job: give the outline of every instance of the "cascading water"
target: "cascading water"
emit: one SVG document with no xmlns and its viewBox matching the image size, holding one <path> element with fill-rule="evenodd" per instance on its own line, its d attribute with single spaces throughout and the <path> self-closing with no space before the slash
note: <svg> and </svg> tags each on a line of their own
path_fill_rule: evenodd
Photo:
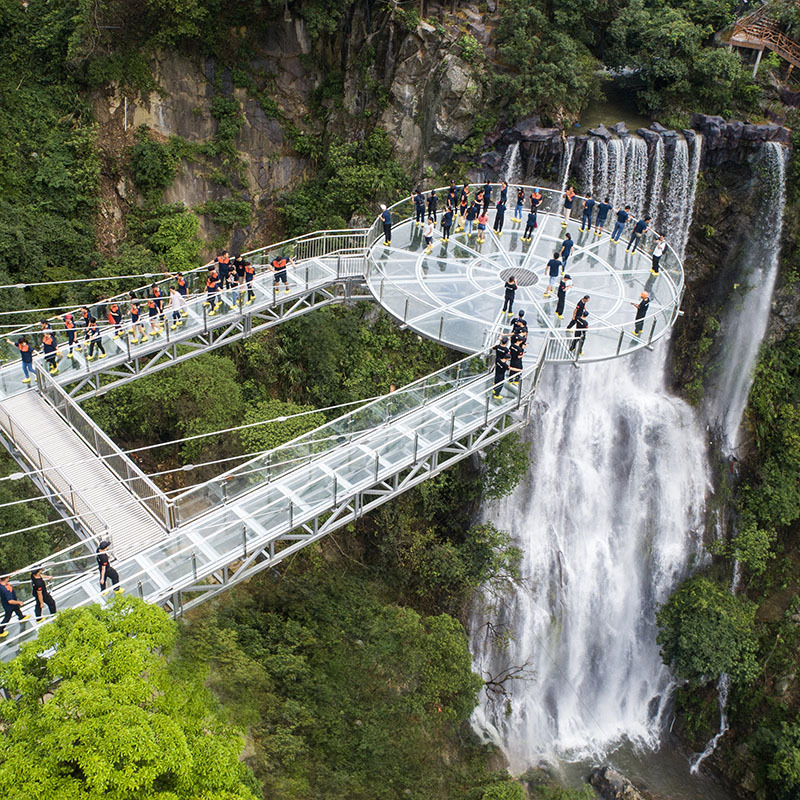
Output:
<svg viewBox="0 0 800 800">
<path fill-rule="evenodd" d="M 568 184 L 569 174 L 570 169 L 575 146 L 575 140 L 573 136 L 566 139 L 566 146 L 562 158 L 561 193 L 565 192 Z"/>
<path fill-rule="evenodd" d="M 628 137 L 627 144 L 623 205 L 630 205 L 632 213 L 637 219 L 643 215 L 647 186 L 648 152 L 646 142 L 638 137 Z"/>
<path fill-rule="evenodd" d="M 687 204 L 690 198 L 690 167 L 688 143 L 685 139 L 679 138 L 676 143 L 670 165 L 667 193 L 665 200 L 662 221 L 662 231 L 667 237 L 670 243 L 680 255 L 683 251 L 681 245 L 684 235 L 684 228 L 688 213 Z"/>
<path fill-rule="evenodd" d="M 623 198 L 625 178 L 626 142 L 620 139 L 611 139 L 608 143 L 608 180 L 606 190 L 606 194 L 610 197 L 610 201 L 615 208 L 619 207 Z"/>
<path fill-rule="evenodd" d="M 736 292 L 741 300 L 733 306 L 724 321 L 720 333 L 724 342 L 724 354 L 706 404 L 707 416 L 717 427 L 725 450 L 730 454 L 737 448 L 740 424 L 752 383 L 755 364 L 759 348 L 766 329 L 772 294 L 777 275 L 785 200 L 785 149 L 777 142 L 766 142 L 763 151 L 763 190 L 753 227 L 739 255 L 744 275 Z M 736 324 L 739 319 L 747 319 L 747 325 Z"/>
<path fill-rule="evenodd" d="M 704 437 L 689 405 L 667 393 L 664 380 L 665 346 L 655 351 L 577 371 L 553 368 L 545 372 L 531 445 L 532 468 L 527 481 L 509 497 L 486 511 L 498 527 L 512 532 L 523 550 L 522 585 L 491 618 L 491 627 L 479 614 L 473 619 L 472 642 L 477 671 L 493 677 L 515 667 L 531 671 L 532 679 L 507 682 L 508 696 L 484 696 L 474 718 L 475 726 L 503 748 L 515 773 L 539 761 L 563 758 L 574 760 L 603 753 L 624 739 L 653 747 L 658 741 L 672 678 L 660 660 L 656 639 L 655 611 L 701 553 L 704 503 L 709 484 Z M 639 146 L 613 138 L 608 144 L 608 192 L 619 205 L 628 186 L 639 193 L 630 204 L 645 207 L 645 181 L 626 175 L 626 154 Z M 690 201 L 688 151 L 686 162 L 678 161 L 683 180 L 669 184 L 666 205 Z M 492 638 L 497 630 L 513 632 L 513 638 L 501 647 Z M 641 156 L 632 152 L 627 161 L 641 171 Z"/>
<path fill-rule="evenodd" d="M 656 141 L 652 158 L 652 164 L 650 184 L 650 198 L 647 212 L 651 218 L 651 228 L 656 231 L 660 232 L 659 223 L 659 218 L 662 189 L 664 178 L 664 146 L 663 141 L 660 136 Z"/>
<path fill-rule="evenodd" d="M 595 157 L 595 153 L 598 148 L 597 143 L 593 138 L 589 138 L 586 142 L 584 153 L 582 166 L 583 184 L 583 190 L 584 194 L 592 194 L 594 190 Z"/>
<path fill-rule="evenodd" d="M 507 148 L 503 161 L 502 170 L 503 179 L 511 186 L 520 183 L 522 178 L 522 161 L 519 142 L 515 142 Z"/>
<path fill-rule="evenodd" d="M 510 667 L 527 667 L 534 677 L 507 687 L 512 693 L 508 710 L 504 698 L 484 698 L 475 715 L 475 725 L 503 748 L 515 773 L 538 761 L 562 758 L 573 760 L 599 754 L 624 738 L 651 746 L 657 742 L 671 679 L 658 654 L 654 615 L 701 546 L 700 528 L 707 481 L 703 437 L 687 404 L 666 394 L 663 381 L 664 347 L 660 352 L 579 371 L 551 369 L 540 388 L 540 409 L 531 445 L 534 464 L 527 483 L 518 487 L 510 499 L 492 507 L 488 514 L 498 527 L 515 533 L 524 552 L 522 586 L 492 620 L 493 626 L 513 630 L 515 638 L 502 649 L 495 648 L 483 619 L 475 619 L 472 637 L 477 669 L 483 676 L 495 675 Z"/>
</svg>

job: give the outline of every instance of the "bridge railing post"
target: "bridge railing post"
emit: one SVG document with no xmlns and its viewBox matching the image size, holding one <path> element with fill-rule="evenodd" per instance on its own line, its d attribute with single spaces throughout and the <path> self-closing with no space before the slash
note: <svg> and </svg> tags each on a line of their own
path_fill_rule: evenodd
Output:
<svg viewBox="0 0 800 800">
<path fill-rule="evenodd" d="M 193 577 L 194 580 L 197 580 L 198 576 L 197 566 L 196 553 L 195 551 L 192 551 L 191 556 L 191 562 Z"/>
<path fill-rule="evenodd" d="M 243 558 L 248 558 L 247 537 L 247 527 L 245 523 L 242 523 L 242 540 Z"/>
</svg>

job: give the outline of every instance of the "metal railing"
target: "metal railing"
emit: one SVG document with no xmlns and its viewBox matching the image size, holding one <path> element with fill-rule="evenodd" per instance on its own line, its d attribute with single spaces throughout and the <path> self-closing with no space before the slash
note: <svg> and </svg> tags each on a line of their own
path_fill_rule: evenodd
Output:
<svg viewBox="0 0 800 800">
<path fill-rule="evenodd" d="M 144 508 L 168 531 L 175 527 L 169 499 L 155 484 L 94 422 L 83 410 L 53 379 L 43 367 L 36 371 L 38 388 L 42 396 L 64 419 L 89 447 L 120 479 L 123 485 Z"/>
<path fill-rule="evenodd" d="M 397 391 L 372 401 L 332 421 L 264 453 L 172 498 L 175 509 L 176 523 L 180 525 L 231 501 L 261 484 L 271 481 L 312 461 L 319 456 L 389 424 L 443 393 L 455 391 L 486 372 L 486 352 L 465 358 L 418 380 Z"/>
</svg>

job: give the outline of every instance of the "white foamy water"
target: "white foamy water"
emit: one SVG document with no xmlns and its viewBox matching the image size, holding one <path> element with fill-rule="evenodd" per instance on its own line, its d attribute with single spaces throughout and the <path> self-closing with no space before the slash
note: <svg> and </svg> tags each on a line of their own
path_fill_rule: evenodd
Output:
<svg viewBox="0 0 800 800">
<path fill-rule="evenodd" d="M 667 392 L 664 375 L 667 348 L 661 343 L 652 353 L 644 352 L 605 364 L 587 365 L 578 370 L 548 366 L 539 391 L 537 409 L 526 438 L 532 457 L 532 469 L 510 498 L 485 508 L 485 517 L 511 533 L 523 552 L 522 583 L 491 608 L 477 608 L 470 625 L 475 667 L 485 678 L 523 667 L 530 677 L 506 682 L 506 693 L 483 694 L 473 719 L 476 729 L 501 747 L 517 773 L 538 762 L 602 757 L 621 742 L 653 747 L 658 743 L 672 686 L 670 672 L 662 665 L 656 640 L 655 612 L 703 554 L 702 541 L 706 495 L 710 488 L 704 431 L 691 407 Z M 694 203 L 702 140 L 678 140 L 664 191 L 662 229 L 680 252 L 686 244 L 692 209 L 680 206 Z M 778 146 L 765 147 L 767 201 L 763 229 L 774 241 L 774 253 L 756 235 L 765 269 L 777 256 L 783 198 L 783 155 Z M 622 141 L 608 143 L 608 192 L 622 192 L 627 182 Z M 751 314 L 746 312 L 747 325 L 737 325 L 753 341 L 736 349 L 732 371 L 739 375 L 748 362 L 750 346 L 756 353 L 763 330 L 753 332 Z M 494 639 L 507 630 L 511 641 Z"/>
<path fill-rule="evenodd" d="M 505 154 L 501 171 L 503 178 L 509 186 L 515 185 L 521 183 L 522 173 L 522 161 L 519 142 L 513 142 L 507 149 Z"/>
<path fill-rule="evenodd" d="M 760 206 L 755 217 L 755 224 L 739 255 L 743 272 L 739 287 L 733 290 L 733 299 L 720 331 L 723 352 L 713 386 L 707 394 L 706 409 L 708 418 L 716 425 L 725 450 L 730 454 L 738 447 L 740 425 L 753 379 L 753 374 L 760 346 L 766 329 L 771 301 L 778 270 L 785 198 L 785 149 L 778 143 L 766 142 L 763 151 L 763 190 L 760 195 Z M 738 324 L 744 319 L 748 324 Z"/>
</svg>

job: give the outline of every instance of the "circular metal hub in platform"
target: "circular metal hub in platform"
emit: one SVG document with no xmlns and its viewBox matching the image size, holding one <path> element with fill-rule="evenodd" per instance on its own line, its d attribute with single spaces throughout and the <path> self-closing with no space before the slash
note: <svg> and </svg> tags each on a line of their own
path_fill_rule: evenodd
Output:
<svg viewBox="0 0 800 800">
<path fill-rule="evenodd" d="M 529 329 L 529 344 L 554 332 L 569 343 L 575 330 L 565 331 L 578 300 L 588 294 L 589 326 L 580 360 L 604 360 L 647 345 L 666 334 L 675 318 L 683 286 L 682 264 L 669 246 L 661 259 L 659 275 L 650 274 L 654 233 L 645 234 L 636 252 L 626 252 L 632 226 L 630 221 L 618 244 L 610 240 L 616 209 L 609 214 L 603 234 L 579 229 L 583 199 L 576 196 L 573 214 L 566 228 L 562 224 L 561 193 L 540 189 L 543 199 L 531 241 L 522 241 L 528 212 L 527 200 L 522 222 L 514 221 L 507 210 L 502 232 L 493 231 L 496 211 L 490 207 L 488 224 L 481 243 L 477 230 L 470 237 L 463 231 L 451 232 L 448 242 L 442 239 L 439 223 L 429 252 L 423 239 L 423 227 L 414 222 L 410 200 L 392 206 L 393 224 L 391 244 L 385 246 L 380 225 L 373 226 L 374 240 L 369 250 L 368 286 L 384 307 L 394 316 L 418 332 L 463 352 L 477 352 L 493 344 L 500 333 L 508 332 L 510 318 L 502 314 L 505 281 L 513 275 L 518 285 L 513 311 L 524 310 Z M 562 316 L 557 317 L 557 293 L 546 294 L 550 280 L 547 263 L 561 247 L 567 230 L 575 242 L 564 272 L 572 278 Z M 650 303 L 645 320 L 637 325 L 635 307 L 643 291 L 648 291 Z M 516 187 L 509 187 L 509 197 L 516 197 Z M 442 202 L 447 190 L 436 190 Z M 494 187 L 493 198 L 499 194 L 499 187 Z M 471 186 L 471 197 L 478 187 Z"/>
</svg>

